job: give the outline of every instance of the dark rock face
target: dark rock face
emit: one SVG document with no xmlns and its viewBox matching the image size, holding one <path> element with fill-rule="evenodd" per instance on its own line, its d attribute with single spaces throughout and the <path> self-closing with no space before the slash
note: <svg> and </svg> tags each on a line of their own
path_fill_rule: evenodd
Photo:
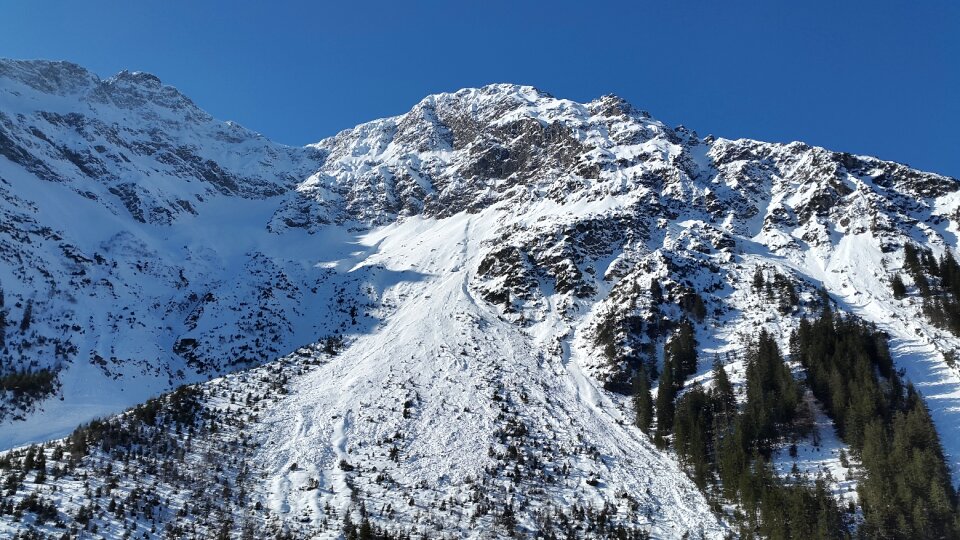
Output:
<svg viewBox="0 0 960 540">
<path fill-rule="evenodd" d="M 330 152 L 321 169 L 324 181 L 302 186 L 296 198 L 278 211 L 276 222 L 311 227 L 310 222 L 294 216 L 313 215 L 322 223 L 351 221 L 382 224 L 398 217 L 419 214 L 441 218 L 463 211 L 474 213 L 506 201 L 528 204 L 545 198 L 559 202 L 632 194 L 652 214 L 673 219 L 694 209 L 705 214 L 718 224 L 728 217 L 754 217 L 766 207 L 771 193 L 789 187 L 804 191 L 803 200 L 780 211 L 769 222 L 795 219 L 798 226 L 815 218 L 824 219 L 854 195 L 852 176 L 878 188 L 906 193 L 915 198 L 934 198 L 957 189 L 955 179 L 913 171 L 898 165 L 797 144 L 783 145 L 699 138 L 686 128 L 669 129 L 615 96 L 607 96 L 585 105 L 559 100 L 529 87 L 495 85 L 427 98 L 406 115 L 368 123 L 321 142 L 318 146 Z M 316 199 L 318 208 L 308 211 L 311 199 Z"/>
</svg>

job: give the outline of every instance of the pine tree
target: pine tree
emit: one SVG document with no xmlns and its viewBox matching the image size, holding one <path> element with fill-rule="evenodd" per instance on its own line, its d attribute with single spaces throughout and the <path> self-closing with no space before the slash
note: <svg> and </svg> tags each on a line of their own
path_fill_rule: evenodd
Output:
<svg viewBox="0 0 960 540">
<path fill-rule="evenodd" d="M 345 538 L 349 540 L 355 540 L 357 537 L 357 528 L 354 524 L 349 510 L 345 513 L 342 525 L 342 531 Z"/>
<path fill-rule="evenodd" d="M 731 418 L 736 411 L 736 402 L 733 387 L 721 361 L 719 355 L 715 355 L 714 361 L 712 369 L 714 374 L 713 398 L 717 407 L 717 415 L 726 418 Z"/>
<path fill-rule="evenodd" d="M 653 400 L 650 388 L 650 382 L 649 377 L 644 366 L 642 364 L 639 372 L 635 375 L 633 384 L 634 394 L 635 423 L 644 433 L 648 433 L 652 424 L 653 418 Z"/>
<path fill-rule="evenodd" d="M 784 363 L 775 339 L 765 330 L 761 330 L 756 342 L 750 346 L 748 353 L 746 389 L 747 401 L 745 409 L 744 426 L 749 432 L 750 438 L 756 442 L 757 448 L 766 451 L 777 436 L 776 426 L 792 420 L 799 402 L 799 393 L 795 382 L 789 369 Z"/>
<path fill-rule="evenodd" d="M 27 450 L 23 462 L 23 471 L 26 472 L 33 469 L 35 465 L 36 450 L 35 446 L 30 446 Z"/>
<path fill-rule="evenodd" d="M 922 264 L 930 275 L 937 277 L 941 277 L 941 270 L 931 249 L 924 249 L 922 257 Z"/>
<path fill-rule="evenodd" d="M 895 299 L 903 299 L 906 295 L 906 288 L 904 282 L 899 274 L 895 274 L 891 282 L 892 290 Z"/>
<path fill-rule="evenodd" d="M 952 293 L 955 295 L 960 285 L 960 267 L 949 248 L 945 253 L 940 262 L 940 272 L 943 289 Z"/>
<path fill-rule="evenodd" d="M 693 306 L 691 312 L 693 316 L 698 322 L 702 322 L 706 316 L 706 306 L 702 298 L 699 294 L 695 294 L 693 301 Z"/>
<path fill-rule="evenodd" d="M 358 540 L 374 540 L 375 536 L 370 522 L 368 518 L 364 516 L 359 529 Z"/>
<path fill-rule="evenodd" d="M 21 332 L 25 332 L 29 329 L 31 322 L 32 318 L 33 300 L 27 300 L 20 326 Z"/>
<path fill-rule="evenodd" d="M 674 370 L 674 382 L 677 387 L 682 387 L 687 377 L 697 372 L 697 344 L 692 323 L 684 318 L 680 323 L 665 347 L 665 364 L 668 358 Z"/>
<path fill-rule="evenodd" d="M 658 305 L 662 302 L 663 298 L 663 291 L 661 285 L 657 279 L 651 279 L 650 292 L 651 300 L 654 305 Z"/>
<path fill-rule="evenodd" d="M 821 307 L 821 318 L 825 319 L 832 320 L 832 314 L 831 299 L 826 286 L 822 285 L 818 290 L 818 294 Z"/>
<path fill-rule="evenodd" d="M 46 458 L 45 453 L 42 447 L 37 450 L 35 461 L 34 459 L 34 468 L 37 470 L 46 473 Z"/>
<path fill-rule="evenodd" d="M 668 434 L 673 425 L 674 419 L 674 399 L 677 391 L 674 381 L 674 368 L 669 357 L 665 356 L 663 369 L 659 380 L 656 401 L 656 405 L 657 423 L 654 440 L 658 447 L 663 448 L 667 445 L 665 438 Z"/>
<path fill-rule="evenodd" d="M 918 290 L 921 296 L 926 297 L 930 296 L 932 292 L 929 281 L 926 276 L 926 275 L 921 272 L 917 272 L 913 277 Z"/>
<path fill-rule="evenodd" d="M 706 486 L 711 470 L 713 437 L 712 428 L 714 424 L 713 415 L 714 408 L 709 395 L 696 383 L 677 403 L 674 424 L 674 447 L 684 463 L 691 469 L 695 483 L 702 489 Z"/>
<path fill-rule="evenodd" d="M 752 284 L 754 291 L 759 291 L 763 288 L 764 284 L 764 277 L 762 269 L 758 266 L 755 271 Z"/>
<path fill-rule="evenodd" d="M 904 244 L 904 267 L 910 274 L 916 274 L 920 272 L 920 262 L 918 256 L 916 247 L 911 243 L 908 242 Z"/>
</svg>

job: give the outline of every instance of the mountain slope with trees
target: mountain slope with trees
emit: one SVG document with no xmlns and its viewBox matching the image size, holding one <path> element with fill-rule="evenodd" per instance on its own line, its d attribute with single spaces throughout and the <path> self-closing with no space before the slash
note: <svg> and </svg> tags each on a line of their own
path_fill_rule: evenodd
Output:
<svg viewBox="0 0 960 540">
<path fill-rule="evenodd" d="M 177 536 L 413 536 L 664 537 L 945 537 L 955 534 L 960 457 L 960 379 L 954 359 L 960 345 L 950 320 L 956 303 L 960 181 L 890 162 L 805 145 L 722 139 L 668 126 L 613 95 L 578 104 L 527 86 L 500 84 L 427 97 L 406 114 L 363 124 L 301 149 L 281 146 L 230 122 L 220 122 L 152 75 L 126 72 L 105 80 L 67 62 L 0 61 L 0 441 L 5 446 L 0 526 L 5 533 Z"/>
</svg>

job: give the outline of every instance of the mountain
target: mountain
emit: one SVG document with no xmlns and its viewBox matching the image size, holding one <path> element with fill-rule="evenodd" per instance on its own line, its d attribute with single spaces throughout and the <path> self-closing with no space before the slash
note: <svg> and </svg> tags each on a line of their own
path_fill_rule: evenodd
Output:
<svg viewBox="0 0 960 540">
<path fill-rule="evenodd" d="M 680 431 L 657 444 L 635 424 L 634 386 L 639 372 L 668 372 L 685 327 L 695 339 L 693 363 L 678 383 L 678 418 L 701 388 L 717 388 L 716 357 L 747 412 L 754 396 L 753 370 L 765 339 L 783 352 L 812 427 L 782 435 L 762 452 L 779 474 L 829 472 L 824 488 L 855 510 L 844 527 L 874 523 L 863 481 L 874 460 L 840 397 L 824 398 L 816 355 L 804 346 L 802 320 L 825 316 L 866 321 L 862 336 L 878 368 L 855 375 L 878 383 L 876 420 L 893 424 L 912 398 L 898 386 L 909 381 L 922 394 L 942 449 L 948 493 L 960 477 L 960 376 L 952 359 L 960 343 L 946 317 L 954 312 L 949 253 L 956 252 L 960 202 L 958 180 L 890 162 L 808 146 L 705 137 L 683 127 L 671 128 L 613 95 L 580 104 L 525 86 L 500 84 L 427 97 L 404 115 L 366 123 L 301 149 L 278 145 L 233 123 L 217 121 L 151 74 L 123 72 L 105 81 L 72 63 L 0 60 L 0 172 L 3 414 L 0 439 L 5 449 L 70 436 L 6 453 L 7 489 L 0 530 L 174 536 L 351 535 L 351 522 L 417 537 L 534 536 L 716 538 L 744 532 L 729 506 L 698 481 L 691 456 L 680 451 Z M 73 429 L 184 384 L 201 380 L 115 416 Z M 42 483 L 26 457 L 44 456 Z"/>
<path fill-rule="evenodd" d="M 5 399 L 0 415 L 7 423 L 0 438 L 7 446 L 51 434 L 78 422 L 128 406 L 179 381 L 207 378 L 231 365 L 264 362 L 313 339 L 319 322 L 295 328 L 307 306 L 313 281 L 292 258 L 270 252 L 273 246 L 261 223 L 274 205 L 321 162 L 316 151 L 283 147 L 237 125 L 216 121 L 177 91 L 148 74 L 123 72 L 107 81 L 67 62 L 0 62 L 0 147 L 4 162 L 0 192 L 3 220 L 0 280 L 6 303 L 4 370 L 52 370 L 56 375 L 54 393 L 64 401 L 46 400 L 39 411 L 24 399 Z M 217 353 L 194 343 L 217 343 Z M 30 410 L 37 421 L 18 422 Z M 277 293 L 258 298 L 261 289 Z M 29 306 L 30 322 L 21 325 Z"/>
</svg>

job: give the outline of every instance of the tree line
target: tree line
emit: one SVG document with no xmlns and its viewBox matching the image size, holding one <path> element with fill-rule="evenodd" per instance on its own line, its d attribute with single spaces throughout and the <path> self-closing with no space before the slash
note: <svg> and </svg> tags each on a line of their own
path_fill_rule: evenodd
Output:
<svg viewBox="0 0 960 540">
<path fill-rule="evenodd" d="M 809 415 L 802 405 L 800 386 L 785 363 L 775 339 L 763 330 L 747 348 L 745 403 L 738 407 L 733 386 L 718 356 L 713 362 L 714 384 L 708 389 L 696 384 L 683 392 L 685 380 L 697 370 L 697 346 L 693 325 L 683 320 L 665 346 L 664 361 L 655 404 L 650 390 L 651 382 L 645 370 L 638 373 L 634 385 L 634 401 L 637 426 L 650 433 L 656 408 L 656 425 L 653 429 L 653 441 L 662 448 L 672 445 L 694 482 L 719 505 L 720 499 L 737 504 L 740 509 L 736 516 L 741 537 L 842 539 L 850 536 L 846 517 L 822 477 L 812 480 L 802 478 L 782 479 L 776 475 L 769 461 L 775 444 L 804 423 L 798 421 Z"/>
<path fill-rule="evenodd" d="M 791 349 L 806 371 L 807 383 L 833 420 L 841 437 L 859 456 L 866 473 L 859 483 L 858 492 L 864 516 L 861 534 L 871 538 L 960 538 L 960 521 L 957 514 L 957 494 L 953 486 L 938 434 L 923 399 L 912 385 L 904 383 L 892 362 L 885 334 L 858 320 L 833 313 L 827 303 L 819 317 L 811 321 L 803 320 L 791 340 Z"/>
<path fill-rule="evenodd" d="M 731 382 L 719 357 L 713 360 L 714 381 L 709 389 L 696 384 L 684 389 L 686 379 L 697 370 L 697 346 L 693 324 L 682 320 L 666 344 L 656 399 L 652 398 L 652 376 L 642 367 L 634 379 L 635 423 L 663 449 L 671 445 L 696 484 L 710 496 L 738 505 L 736 516 L 742 538 L 857 538 L 924 539 L 960 538 L 958 499 L 935 425 L 921 395 L 894 367 L 886 334 L 855 318 L 833 312 L 826 292 L 822 292 L 822 310 L 816 319 L 803 319 L 789 341 L 793 358 L 805 368 L 805 379 L 795 380 L 773 336 L 762 330 L 746 348 L 745 399 L 738 405 Z M 769 463 L 773 450 L 790 435 L 808 435 L 813 415 L 801 397 L 807 387 L 833 421 L 839 435 L 861 461 L 864 472 L 857 485 L 863 520 L 856 529 L 840 507 L 823 478 L 777 477 Z M 938 263 L 941 283 L 960 283 L 960 273 L 949 255 Z"/>
<path fill-rule="evenodd" d="M 960 265 L 948 249 L 938 261 L 930 249 L 921 249 L 907 242 L 904 246 L 904 269 L 911 278 L 922 301 L 922 310 L 926 317 L 937 327 L 945 329 L 956 335 L 960 335 Z M 900 299 L 906 297 L 909 291 L 901 275 L 897 272 L 891 280 L 891 286 L 894 297 Z"/>
</svg>

